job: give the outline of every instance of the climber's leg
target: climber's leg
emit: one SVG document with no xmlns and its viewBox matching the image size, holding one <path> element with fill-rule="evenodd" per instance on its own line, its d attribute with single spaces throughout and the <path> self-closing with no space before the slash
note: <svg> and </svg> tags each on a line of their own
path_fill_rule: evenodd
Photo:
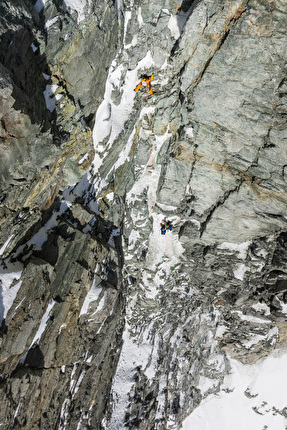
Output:
<svg viewBox="0 0 287 430">
<path fill-rule="evenodd" d="M 134 90 L 136 92 L 141 88 L 142 84 L 141 81 Z"/>
</svg>

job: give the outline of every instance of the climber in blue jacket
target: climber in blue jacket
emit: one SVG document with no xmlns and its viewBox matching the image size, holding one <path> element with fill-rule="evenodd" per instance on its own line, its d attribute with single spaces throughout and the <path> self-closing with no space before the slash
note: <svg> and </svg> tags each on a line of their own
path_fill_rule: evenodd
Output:
<svg viewBox="0 0 287 430">
<path fill-rule="evenodd" d="M 167 230 L 170 230 L 171 231 L 173 227 L 173 223 L 172 225 L 171 221 L 164 219 L 161 223 L 161 234 L 164 235 L 165 235 Z"/>
</svg>

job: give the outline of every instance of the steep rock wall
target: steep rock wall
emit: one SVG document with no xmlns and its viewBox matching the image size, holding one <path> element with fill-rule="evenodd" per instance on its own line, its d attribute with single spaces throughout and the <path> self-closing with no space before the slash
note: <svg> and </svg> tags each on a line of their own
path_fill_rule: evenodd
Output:
<svg viewBox="0 0 287 430">
<path fill-rule="evenodd" d="M 208 395 L 218 392 L 231 367 L 232 358 L 251 365 L 278 349 L 286 348 L 286 90 L 286 34 L 286 6 L 283 1 L 238 0 L 234 1 L 124 1 L 112 2 L 83 2 L 78 11 L 68 6 L 71 2 L 46 2 L 45 7 L 36 9 L 19 0 L 3 25 L 1 82 L 2 100 L 7 119 L 3 115 L 1 136 L 7 162 L 3 165 L 2 220 L 2 300 L 1 387 L 3 428 L 179 429 L 184 420 Z M 154 74 L 153 86 L 156 94 L 152 98 L 144 88 L 135 94 L 134 89 L 142 73 Z M 160 222 L 165 215 L 174 222 L 174 230 L 161 237 Z M 47 93 L 56 108 L 50 112 L 40 94 L 47 86 L 55 95 Z M 274 419 L 285 419 L 284 408 L 273 405 Z M 37 83 L 34 99 L 31 94 L 31 81 L 27 68 Z M 15 63 L 24 70 L 15 77 Z M 12 31 L 20 36 L 11 42 Z M 23 62 L 18 55 L 27 53 Z"/>
</svg>

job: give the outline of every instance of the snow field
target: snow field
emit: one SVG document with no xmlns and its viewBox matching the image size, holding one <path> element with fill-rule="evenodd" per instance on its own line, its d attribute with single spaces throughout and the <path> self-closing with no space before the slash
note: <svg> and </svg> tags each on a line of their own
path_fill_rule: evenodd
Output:
<svg viewBox="0 0 287 430">
<path fill-rule="evenodd" d="M 287 381 L 287 356 L 286 351 L 280 350 L 275 350 L 272 354 L 252 365 L 245 365 L 235 360 L 229 358 L 231 365 L 231 370 L 230 375 L 226 376 L 225 381 L 220 391 L 216 396 L 212 395 L 206 398 L 183 423 L 182 430 L 188 430 L 194 429 L 199 430 L 261 430 L 265 429 L 272 430 L 285 430 L 287 423 L 287 418 L 279 412 L 287 407 L 285 384 L 281 381 Z"/>
<path fill-rule="evenodd" d="M 123 334 L 123 344 L 121 353 L 116 374 L 114 378 L 112 389 L 113 397 L 113 403 L 114 407 L 112 417 L 106 428 L 117 430 L 124 428 L 124 416 L 129 404 L 129 394 L 135 381 L 134 377 L 136 373 L 136 368 L 139 367 L 143 369 L 147 377 L 151 379 L 155 376 L 156 370 L 156 361 L 158 345 L 158 338 L 156 337 L 153 346 L 148 339 L 149 329 L 144 333 L 143 337 L 139 343 L 132 339 L 129 328 L 128 317 L 126 320 L 126 328 Z"/>
</svg>

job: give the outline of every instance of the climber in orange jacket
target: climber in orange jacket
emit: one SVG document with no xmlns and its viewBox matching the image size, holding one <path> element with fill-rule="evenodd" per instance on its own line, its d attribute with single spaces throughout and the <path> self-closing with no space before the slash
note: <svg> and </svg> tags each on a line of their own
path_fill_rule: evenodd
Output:
<svg viewBox="0 0 287 430">
<path fill-rule="evenodd" d="M 140 82 L 134 90 L 136 92 L 143 86 L 148 88 L 150 92 L 151 95 L 157 94 L 153 91 L 153 89 L 150 83 L 153 78 L 153 74 L 150 76 L 143 74 L 140 79 L 142 80 Z"/>
</svg>

